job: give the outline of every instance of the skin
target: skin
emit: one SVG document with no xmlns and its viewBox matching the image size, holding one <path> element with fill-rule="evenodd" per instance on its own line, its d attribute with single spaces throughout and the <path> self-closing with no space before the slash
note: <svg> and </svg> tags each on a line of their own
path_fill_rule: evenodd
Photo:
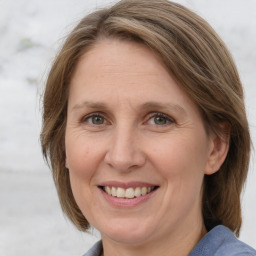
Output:
<svg viewBox="0 0 256 256">
<path fill-rule="evenodd" d="M 228 145 L 212 134 L 207 135 L 200 113 L 196 106 L 190 99 L 179 87 L 168 72 L 159 58 L 143 45 L 132 42 L 123 42 L 112 39 L 104 39 L 96 43 L 93 49 L 83 55 L 79 61 L 71 80 L 65 141 L 66 145 L 66 165 L 69 170 L 72 189 L 76 201 L 87 220 L 101 232 L 105 256 L 122 255 L 187 255 L 206 232 L 201 212 L 202 188 L 204 174 L 212 174 L 218 170 L 226 156 Z M 159 188 L 146 200 L 134 206 L 127 206 L 114 205 L 107 200 L 99 186 L 109 182 L 118 182 L 122 184 L 140 182 L 151 184 Z"/>
</svg>

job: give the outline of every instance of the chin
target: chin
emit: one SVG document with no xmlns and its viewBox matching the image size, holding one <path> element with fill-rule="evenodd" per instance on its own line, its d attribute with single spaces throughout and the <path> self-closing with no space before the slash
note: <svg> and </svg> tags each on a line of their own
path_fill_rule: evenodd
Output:
<svg viewBox="0 0 256 256">
<path fill-rule="evenodd" d="M 106 237 L 117 243 L 120 243 L 130 245 L 138 245 L 143 243 L 147 240 L 149 239 L 150 235 L 152 232 L 150 232 L 149 228 L 144 227 L 141 225 L 136 224 L 133 225 L 127 224 L 127 227 L 124 223 L 119 225 L 115 224 L 115 226 L 109 227 L 108 228 L 105 224 L 105 228 L 101 231 L 102 238 Z"/>
</svg>

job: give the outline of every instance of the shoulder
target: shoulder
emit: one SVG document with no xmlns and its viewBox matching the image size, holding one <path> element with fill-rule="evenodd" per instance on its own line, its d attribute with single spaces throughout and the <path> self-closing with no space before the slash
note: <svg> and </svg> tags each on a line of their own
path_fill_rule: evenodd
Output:
<svg viewBox="0 0 256 256">
<path fill-rule="evenodd" d="M 200 242 L 196 246 L 190 254 L 189 256 L 204 256 L 208 255 L 219 256 L 256 256 L 256 252 L 253 248 L 242 242 L 237 239 L 231 231 L 227 228 L 221 225 L 214 228 L 204 236 Z"/>
<path fill-rule="evenodd" d="M 97 242 L 93 245 L 94 246 L 90 248 L 88 252 L 83 255 L 84 256 L 101 256 L 102 252 L 102 243 L 103 242 L 99 241 Z"/>
</svg>

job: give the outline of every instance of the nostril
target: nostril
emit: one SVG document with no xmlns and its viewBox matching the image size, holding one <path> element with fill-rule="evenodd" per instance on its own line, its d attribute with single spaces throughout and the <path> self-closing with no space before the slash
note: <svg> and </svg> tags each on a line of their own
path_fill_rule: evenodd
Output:
<svg viewBox="0 0 256 256">
<path fill-rule="evenodd" d="M 126 131 L 124 130 L 129 128 L 123 128 L 124 131 L 119 132 L 117 136 L 117 137 L 112 140 L 106 153 L 104 159 L 105 163 L 106 163 L 112 168 L 117 170 L 118 171 L 129 171 L 142 166 L 145 164 L 145 155 L 141 149 L 140 150 L 139 142 L 136 138 L 131 131 Z"/>
<path fill-rule="evenodd" d="M 142 167 L 145 163 L 145 157 L 139 154 L 142 154 L 140 153 L 134 152 L 134 154 L 118 154 L 116 155 L 109 153 L 105 156 L 105 163 L 112 168 L 118 171 L 129 171 Z"/>
</svg>

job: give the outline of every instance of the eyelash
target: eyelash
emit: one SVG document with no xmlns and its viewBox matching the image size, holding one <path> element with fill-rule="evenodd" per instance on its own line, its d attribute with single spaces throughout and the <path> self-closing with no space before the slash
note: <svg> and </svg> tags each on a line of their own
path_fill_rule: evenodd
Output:
<svg viewBox="0 0 256 256">
<path fill-rule="evenodd" d="M 95 112 L 97 113 L 92 113 L 83 117 L 81 120 L 81 123 L 89 123 L 91 125 L 95 126 L 99 126 L 104 125 L 107 120 L 104 115 L 104 114 L 100 112 Z M 160 112 L 153 112 L 148 114 L 149 117 L 146 119 L 146 123 L 153 118 L 155 118 L 159 117 L 164 118 L 167 123 L 165 124 L 160 125 L 158 124 L 151 124 L 153 125 L 163 127 L 163 126 L 167 126 L 171 124 L 175 123 L 175 120 L 168 115 L 165 114 Z M 94 118 L 97 117 L 103 118 L 103 124 L 94 124 L 87 121 L 91 118 Z"/>
<path fill-rule="evenodd" d="M 165 114 L 160 112 L 153 112 L 155 113 L 151 113 L 150 116 L 147 120 L 147 123 L 150 119 L 159 117 L 164 118 L 167 123 L 166 124 L 158 125 L 159 124 L 155 124 L 153 125 L 160 126 L 165 126 L 169 125 L 176 122 L 175 121 L 175 120 L 168 115 Z"/>
<path fill-rule="evenodd" d="M 97 113 L 92 113 L 83 117 L 81 120 L 81 123 L 89 123 L 88 121 L 89 119 L 95 117 L 93 118 L 98 117 L 105 119 L 103 120 L 106 121 L 106 119 L 102 113 L 100 112 L 95 112 Z M 91 123 L 90 123 L 92 125 L 96 125 Z M 101 125 L 97 125 L 95 126 L 99 126 Z"/>
</svg>

